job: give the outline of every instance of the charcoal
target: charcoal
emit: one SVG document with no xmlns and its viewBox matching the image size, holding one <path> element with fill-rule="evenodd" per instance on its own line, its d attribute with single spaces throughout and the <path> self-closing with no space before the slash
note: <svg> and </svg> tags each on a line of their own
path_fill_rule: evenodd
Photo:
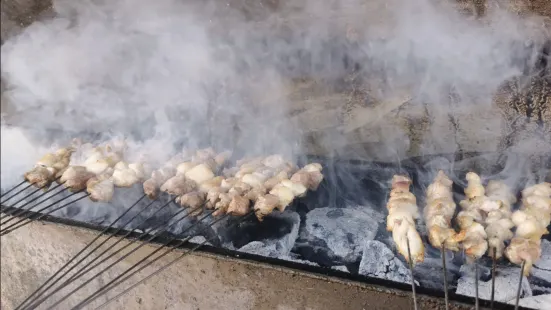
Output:
<svg viewBox="0 0 551 310">
<path fill-rule="evenodd" d="M 442 262 L 441 258 L 426 257 L 424 261 L 415 265 L 414 270 L 414 276 L 415 280 L 419 282 L 422 287 L 428 288 L 436 290 L 443 291 L 444 288 L 443 283 L 443 271 Z M 459 277 L 459 269 L 453 264 L 447 262 L 446 269 L 449 288 L 453 288 L 457 285 L 457 280 Z"/>
<path fill-rule="evenodd" d="M 379 223 L 384 222 L 384 216 L 376 211 L 370 206 L 355 206 L 343 209 L 327 208 L 319 208 L 313 210 L 307 214 L 306 221 L 304 228 L 306 238 L 312 237 L 323 240 L 330 251 L 343 263 L 351 263 L 359 261 L 361 256 L 363 242 L 374 239 L 379 228 Z"/>
<path fill-rule="evenodd" d="M 274 244 L 280 254 L 278 255 L 288 255 L 293 247 L 298 234 L 300 223 L 300 216 L 295 212 L 287 211 L 283 213 L 275 212 L 264 218 L 263 222 L 259 222 L 256 218 L 251 218 L 240 225 L 228 228 L 231 223 L 222 223 L 214 228 L 224 242 L 231 241 L 236 248 L 240 248 L 254 241 L 260 241 L 267 245 Z"/>
<path fill-rule="evenodd" d="M 359 274 L 367 276 L 390 280 L 396 282 L 411 283 L 411 278 L 409 270 L 403 262 L 398 259 L 395 255 L 386 245 L 381 242 L 373 240 L 367 240 L 363 246 L 363 252 L 359 270 Z"/>
<path fill-rule="evenodd" d="M 519 267 L 502 267 L 500 266 L 496 268 L 495 291 L 495 301 L 507 302 L 515 298 L 517 291 L 520 269 Z M 458 280 L 456 293 L 473 297 L 475 296 L 475 287 L 474 270 L 472 265 L 463 265 L 461 268 L 462 277 Z M 491 281 L 483 281 L 479 280 L 479 298 L 490 300 L 491 296 Z M 527 279 L 523 278 L 521 293 L 522 297 L 532 296 L 532 291 Z"/>
</svg>

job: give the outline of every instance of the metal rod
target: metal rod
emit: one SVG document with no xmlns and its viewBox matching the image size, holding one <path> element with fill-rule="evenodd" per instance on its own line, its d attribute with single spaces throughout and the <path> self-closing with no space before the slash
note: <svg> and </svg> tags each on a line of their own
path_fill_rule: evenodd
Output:
<svg viewBox="0 0 551 310">
<path fill-rule="evenodd" d="M 108 260 L 136 242 L 142 239 L 142 237 L 147 237 L 151 231 L 153 231 L 166 224 L 163 222 L 145 231 L 136 239 L 132 240 L 122 247 L 105 258 L 99 262 L 90 267 L 89 266 L 111 249 L 121 242 L 134 231 L 129 231 L 108 248 L 98 255 L 90 262 L 79 270 L 72 276 L 67 280 L 68 282 L 82 276 L 95 268 Z M 142 222 L 144 223 L 151 218 L 158 212 L 169 205 L 166 203 L 162 208 L 158 210 L 147 219 Z M 167 222 L 181 213 L 185 210 L 180 210 L 168 219 L 167 218 Z M 88 267 L 89 269 L 83 270 Z M 186 218 L 187 216 L 190 214 L 186 214 Z M 179 220 L 183 220 L 184 218 Z"/>
<path fill-rule="evenodd" d="M 88 192 L 85 195 L 70 202 L 47 212 L 48 213 L 41 214 L 36 218 L 25 218 L 13 224 L 9 227 L 0 231 L 0 236 L 3 236 L 9 233 L 30 223 L 34 221 L 39 220 L 47 215 L 48 215 L 56 211 L 68 206 L 89 196 Z M 14 226 L 23 221 L 27 220 L 29 219 L 30 220 L 14 228 Z M 72 194 L 62 199 L 63 200 L 72 196 L 80 192 L 80 191 Z"/>
<path fill-rule="evenodd" d="M 22 201 L 33 195 L 37 192 L 43 189 L 44 187 L 42 188 L 38 188 L 33 191 L 25 196 L 18 200 L 10 206 L 9 207 L 13 208 Z M 5 202 L 2 202 L 2 204 L 5 204 Z M 12 211 L 12 213 L 14 212 L 16 211 Z M 10 215 L 9 213 L 8 215 Z"/>
<path fill-rule="evenodd" d="M 442 243 L 441 252 L 443 268 L 444 287 L 445 301 L 445 309 L 448 310 L 449 308 L 448 289 L 448 285 L 447 270 L 446 266 L 445 249 L 445 245 L 446 244 Z"/>
<path fill-rule="evenodd" d="M 10 214 L 4 214 L 1 219 L 3 219 L 7 217 L 12 217 L 1 223 L 1 225 L 4 225 L 10 221 L 26 213 L 41 204 L 55 196 L 61 194 L 64 190 L 65 192 L 66 188 L 62 188 L 62 190 L 57 192 L 36 203 L 32 206 L 26 209 L 23 208 L 28 205 L 32 202 L 56 189 L 57 188 L 63 184 L 58 184 L 57 186 L 51 189 L 47 192 L 45 192 L 38 196 L 27 202 L 23 205 L 15 209 L 12 210 L 16 210 Z"/>
<path fill-rule="evenodd" d="M 60 199 L 38 210 L 31 212 L 27 210 L 28 214 L 28 215 L 22 218 L 18 218 L 19 220 L 12 224 L 7 227 L 0 229 L 0 233 L 14 226 L 19 223 L 20 223 L 41 212 L 51 207 L 64 200 L 73 196 L 78 193 L 82 192 L 83 191 L 78 191 Z"/>
<path fill-rule="evenodd" d="M 139 199 L 117 218 L 107 227 L 102 231 L 90 242 L 59 269 L 50 277 L 37 289 L 26 298 L 16 309 L 20 309 L 28 302 L 34 300 L 34 296 L 38 294 L 42 294 L 41 290 L 60 273 L 64 269 L 81 255 L 88 248 L 103 235 L 107 233 L 109 229 L 138 204 L 146 195 L 144 193 Z M 67 271 L 51 285 L 44 290 L 46 291 L 54 285 L 62 278 L 70 272 L 74 268 L 79 264 L 98 248 L 106 242 L 110 237 L 104 241 L 97 247 L 89 252 L 85 257 L 76 263 Z M 154 201 L 153 201 L 141 211 L 136 216 L 148 208 Z M 118 233 L 122 229 L 120 228 L 110 236 L 112 236 Z M 132 219 L 123 225 L 127 225 Z"/>
<path fill-rule="evenodd" d="M 492 270 L 491 289 L 491 294 L 490 309 L 492 310 L 494 309 L 495 291 L 495 287 L 496 267 L 497 263 L 496 254 L 497 250 L 494 246 L 492 254 Z"/>
<path fill-rule="evenodd" d="M 99 289 L 83 301 L 72 308 L 72 310 L 81 309 L 103 294 L 119 285 L 160 259 L 167 255 L 175 249 L 189 241 L 189 240 L 195 236 L 189 236 L 184 239 L 180 240 L 170 248 L 160 255 L 150 261 L 122 279 L 119 279 L 125 274 L 146 260 L 157 252 L 158 252 L 163 248 L 159 248 L 149 255 L 147 256 L 120 275 Z M 115 297 L 117 298 L 126 292 L 169 267 L 177 261 L 200 247 L 211 240 L 213 238 L 205 238 L 206 240 L 185 252 L 178 257 L 156 271 L 152 273 Z M 255 213 L 251 211 L 235 223 L 229 226 L 232 227 L 244 221 L 248 217 Z M 212 226 L 230 215 L 226 214 L 210 223 L 208 226 Z"/>
<path fill-rule="evenodd" d="M 138 240 L 133 240 L 121 248 L 120 248 L 99 262 L 90 267 L 95 261 L 101 257 L 106 253 L 113 248 L 131 234 L 135 230 L 130 230 L 124 235 L 119 238 L 116 242 L 99 254 L 92 260 L 78 270 L 68 279 L 59 286 L 54 291 L 50 293 L 52 295 L 72 283 L 76 279 L 86 274 L 98 266 L 109 260 L 111 258 L 137 241 Z M 141 222 L 143 223 L 147 222 L 150 219 L 156 214 L 169 205 L 173 200 L 171 200 L 156 211 L 146 219 Z M 165 221 L 143 233 L 138 239 L 139 240 L 144 236 L 146 236 L 153 230 L 165 225 Z M 169 218 L 167 221 L 182 213 L 185 209 L 182 209 Z M 47 290 L 57 283 L 63 277 L 61 277 L 52 284 Z M 38 297 L 35 297 L 32 302 L 38 300 Z M 88 255 L 81 260 L 82 261 L 90 256 Z M 74 268 L 72 268 L 64 274 L 67 274 Z"/>
<path fill-rule="evenodd" d="M 519 302 L 521 291 L 523 277 L 524 273 L 525 265 L 526 261 L 524 259 L 522 262 L 520 273 L 519 282 L 518 284 L 516 297 L 515 304 L 515 310 L 518 310 L 519 306 Z"/>
<path fill-rule="evenodd" d="M 479 310 L 479 273 L 477 261 L 475 259 L 474 263 L 475 267 L 475 309 L 478 310 Z"/>
<path fill-rule="evenodd" d="M 14 194 L 2 201 L 1 204 L 3 204 L 10 200 L 11 199 L 27 189 L 33 185 L 34 184 L 29 184 L 26 186 L 25 187 Z"/>
<path fill-rule="evenodd" d="M 12 208 L 14 206 L 21 201 L 32 195 L 40 190 L 46 189 L 47 192 L 48 190 L 48 189 L 51 185 L 51 183 L 48 183 L 48 184 L 38 188 L 34 191 L 33 192 L 17 201 L 16 203 L 12 204 Z M 31 183 L 25 187 L 24 188 L 0 203 L 1 204 L 3 204 L 9 200 L 30 187 L 36 183 Z M 52 181 L 56 181 L 61 178 L 61 176 L 56 178 Z"/>
<path fill-rule="evenodd" d="M 19 187 L 20 186 L 26 183 L 26 180 L 23 180 L 23 181 L 11 188 L 11 189 L 0 195 L 0 198 L 4 198 L 3 197 Z"/>
<path fill-rule="evenodd" d="M 412 295 L 414 306 L 414 310 L 416 310 L 418 309 L 417 304 L 416 291 L 414 279 L 413 268 L 413 264 L 411 256 L 410 248 L 409 239 L 406 238 L 408 255 L 408 263 L 410 271 L 411 281 L 412 291 Z"/>
<path fill-rule="evenodd" d="M 94 279 L 106 271 L 110 269 L 115 265 L 148 243 L 145 243 L 151 241 L 163 233 L 170 227 L 176 224 L 180 221 L 187 217 L 191 213 L 188 213 L 183 217 L 166 227 L 165 229 L 160 231 L 153 235 L 144 242 L 112 263 L 79 286 L 70 292 L 54 304 L 50 309 L 54 308 L 73 294 L 80 289 L 88 284 Z M 47 296 L 36 303 L 27 308 L 29 309 L 33 309 L 44 301 L 67 285 L 60 288 L 57 288 Z M 187 231 L 191 229 L 196 225 L 197 225 L 204 219 L 214 212 L 214 209 L 211 213 L 202 218 L 196 223 L 192 225 L 182 232 L 182 233 Z M 183 211 L 186 209 L 181 209 L 178 213 Z"/>
</svg>

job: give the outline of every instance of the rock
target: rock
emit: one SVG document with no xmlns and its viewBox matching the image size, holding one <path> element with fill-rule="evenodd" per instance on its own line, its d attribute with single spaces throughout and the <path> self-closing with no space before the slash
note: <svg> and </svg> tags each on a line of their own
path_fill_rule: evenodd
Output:
<svg viewBox="0 0 551 310">
<path fill-rule="evenodd" d="M 306 214 L 305 231 L 306 238 L 310 236 L 324 241 L 326 246 L 331 252 L 329 256 L 334 256 L 339 259 L 343 263 L 353 263 L 358 261 L 362 254 L 362 248 L 364 241 L 373 240 L 377 233 L 380 223 L 384 221 L 384 216 L 377 212 L 370 206 L 361 206 L 359 207 L 337 208 L 319 208 L 313 210 Z"/>
<path fill-rule="evenodd" d="M 518 282 L 520 271 L 520 267 L 496 267 L 495 292 L 495 301 L 507 302 L 516 297 Z M 473 297 L 475 296 L 475 287 L 474 270 L 471 266 L 463 265 L 461 268 L 462 277 L 458 281 L 456 293 Z M 491 281 L 485 281 L 479 280 L 479 297 L 483 299 L 490 300 L 491 296 Z M 521 291 L 521 296 L 532 296 L 532 292 L 528 280 L 524 276 Z"/>
<path fill-rule="evenodd" d="M 551 294 L 544 294 L 546 295 L 532 296 L 520 299 L 519 302 L 519 306 L 534 309 L 544 310 L 548 310 L 551 309 Z M 507 302 L 510 304 L 515 304 L 516 300 L 514 299 Z"/>
<path fill-rule="evenodd" d="M 406 283 L 411 283 L 411 279 L 408 268 L 394 254 L 386 245 L 381 242 L 373 240 L 369 240 L 364 243 L 362 259 L 360 263 L 359 274 L 367 276 L 390 280 L 392 281 Z"/>
</svg>

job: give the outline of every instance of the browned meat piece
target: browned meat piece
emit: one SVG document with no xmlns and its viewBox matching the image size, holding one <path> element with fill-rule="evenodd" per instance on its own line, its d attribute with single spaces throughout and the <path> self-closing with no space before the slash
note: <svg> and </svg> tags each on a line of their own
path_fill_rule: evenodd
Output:
<svg viewBox="0 0 551 310">
<path fill-rule="evenodd" d="M 267 180 L 264 184 L 268 191 L 269 190 L 273 189 L 274 187 L 282 181 L 288 179 L 288 176 L 287 172 L 283 171 L 281 171 L 276 175 Z"/>
<path fill-rule="evenodd" d="M 263 221 L 263 218 L 272 212 L 279 204 L 279 198 L 276 196 L 271 194 L 267 194 L 267 195 L 259 197 L 254 205 L 254 210 L 257 217 L 259 221 Z"/>
<path fill-rule="evenodd" d="M 261 186 L 262 187 L 257 187 L 253 188 L 244 194 L 244 197 L 251 200 L 252 201 L 256 201 L 259 197 L 264 195 L 267 193 L 267 189 L 265 187 Z"/>
<path fill-rule="evenodd" d="M 80 166 L 69 166 L 65 171 L 61 177 L 60 182 L 64 183 L 64 185 L 72 191 L 79 191 L 85 189 L 87 185 L 88 180 L 95 176 L 95 174 L 91 172 L 87 171 L 86 167 Z"/>
<path fill-rule="evenodd" d="M 320 171 L 321 170 L 321 166 L 314 164 L 306 165 L 306 166 L 291 176 L 290 180 L 296 183 L 300 183 L 309 189 L 315 191 L 319 186 L 323 179 L 323 176 Z"/>
<path fill-rule="evenodd" d="M 187 207 L 190 208 L 189 212 L 190 216 L 197 216 L 201 214 L 203 210 L 203 206 L 205 202 L 205 193 L 195 191 L 183 195 L 179 197 L 179 205 L 185 208 Z"/>
<path fill-rule="evenodd" d="M 158 194 L 158 186 L 156 182 L 153 178 L 149 178 L 151 179 L 146 180 L 143 184 L 144 193 L 148 196 L 149 199 L 154 200 L 157 198 Z"/>
<path fill-rule="evenodd" d="M 178 175 L 171 178 L 164 183 L 160 188 L 160 190 L 174 196 L 180 196 L 185 194 L 194 190 L 196 186 L 195 182 L 188 180 L 183 176 Z"/>
<path fill-rule="evenodd" d="M 88 180 L 87 185 L 87 191 L 90 195 L 90 199 L 95 202 L 109 202 L 113 198 L 114 192 L 114 183 L 110 180 L 108 175 L 101 175 L 92 178 Z"/>
<path fill-rule="evenodd" d="M 194 181 L 196 184 L 200 184 L 215 177 L 215 176 L 211 169 L 208 165 L 204 164 L 200 164 L 196 166 L 195 166 L 185 173 L 185 177 L 190 180 Z"/>
<path fill-rule="evenodd" d="M 199 185 L 199 187 L 200 191 L 204 192 L 208 192 L 210 189 L 215 188 L 219 188 L 224 177 L 218 176 L 203 182 Z"/>
<path fill-rule="evenodd" d="M 42 166 L 36 166 L 31 170 L 25 173 L 24 178 L 30 183 L 39 188 L 44 188 L 46 191 L 54 179 L 55 173 L 55 169 L 51 168 L 47 168 Z"/>
<path fill-rule="evenodd" d="M 249 212 L 250 208 L 250 203 L 249 199 L 246 198 L 241 196 L 235 196 L 231 201 L 227 210 L 227 213 L 236 216 L 243 216 L 247 214 Z"/>
<path fill-rule="evenodd" d="M 219 201 L 219 197 L 222 192 L 220 189 L 221 188 L 213 188 L 209 190 L 207 194 L 205 207 L 208 209 L 215 209 L 215 206 L 218 201 Z"/>
<path fill-rule="evenodd" d="M 270 194 L 278 198 L 278 203 L 276 207 L 277 207 L 280 212 L 283 212 L 287 206 L 291 204 L 295 197 L 291 189 L 281 184 L 279 184 L 273 188 L 270 192 Z"/>
<path fill-rule="evenodd" d="M 251 186 L 241 181 L 237 181 L 233 186 L 228 192 L 229 193 L 239 195 L 244 195 L 244 194 L 252 189 Z"/>
<path fill-rule="evenodd" d="M 216 211 L 212 214 L 215 216 L 221 215 L 225 213 L 226 213 L 227 210 L 232 199 L 232 198 L 237 195 L 233 195 L 226 193 L 222 193 L 219 195 L 219 199 L 218 201 L 215 205 L 215 209 Z"/>
</svg>

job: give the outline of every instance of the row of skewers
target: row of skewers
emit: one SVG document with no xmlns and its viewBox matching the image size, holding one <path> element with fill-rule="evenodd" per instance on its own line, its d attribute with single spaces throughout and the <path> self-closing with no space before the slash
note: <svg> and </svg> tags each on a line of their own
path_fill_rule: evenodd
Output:
<svg viewBox="0 0 551 310">
<path fill-rule="evenodd" d="M 426 193 L 426 205 L 422 214 L 427 228 L 429 244 L 441 250 L 443 259 L 445 250 L 457 251 L 464 250 L 468 261 L 476 263 L 485 254 L 492 257 L 495 271 L 496 260 L 504 256 L 511 262 L 521 266 L 521 277 L 529 275 L 533 265 L 541 257 L 541 237 L 549 232 L 545 229 L 551 224 L 551 183 L 544 182 L 526 187 L 522 192 L 521 208 L 513 212 L 512 207 L 517 201 L 516 196 L 506 184 L 500 181 L 492 180 L 484 187 L 480 176 L 473 172 L 466 174 L 467 186 L 464 190 L 465 199 L 460 202 L 461 211 L 457 214 L 455 221 L 459 229 L 454 229 L 452 221 L 456 211 L 456 204 L 453 199 L 452 187 L 453 182 L 443 171 L 439 171 L 434 180 L 428 187 Z M 391 232 L 398 251 L 410 263 L 410 268 L 424 260 L 424 244 L 414 222 L 422 218 L 415 197 L 410 191 L 411 179 L 401 175 L 395 175 L 392 180 L 392 187 L 387 205 L 388 212 L 387 221 L 387 230 Z M 492 289 L 494 286 L 494 277 L 492 277 Z"/>
<path fill-rule="evenodd" d="M 112 200 L 116 187 L 127 188 L 142 182 L 144 193 L 151 199 L 155 199 L 163 192 L 175 197 L 175 202 L 181 206 L 199 210 L 193 215 L 199 215 L 203 210 L 197 207 L 204 205 L 206 209 L 215 210 L 215 216 L 227 213 L 236 216 L 244 216 L 252 208 L 260 221 L 274 210 L 284 211 L 296 197 L 304 197 L 308 190 L 316 191 L 323 178 L 321 165 L 317 163 L 308 164 L 300 169 L 279 155 L 238 160 L 235 167 L 222 169 L 231 156 L 231 152 L 217 153 L 211 148 L 183 152 L 173 157 L 160 168 L 153 170 L 143 159 L 129 164 L 124 160 L 126 147 L 125 143 L 111 144 L 96 146 L 81 143 L 77 140 L 69 147 L 59 149 L 42 157 L 31 170 L 24 174 L 25 180 L 37 187 L 47 190 L 53 182 L 57 182 L 73 192 L 86 191 L 93 202 L 108 202 Z"/>
<path fill-rule="evenodd" d="M 125 161 L 126 144 L 122 143 L 96 146 L 75 141 L 71 147 L 63 148 L 47 154 L 37 162 L 33 168 L 24 175 L 26 182 L 40 189 L 47 191 L 54 182 L 73 192 L 86 191 L 91 200 L 97 202 L 108 202 L 112 200 L 116 187 L 125 188 L 139 184 L 143 185 L 144 195 L 125 212 L 126 213 L 147 195 L 154 202 L 162 192 L 174 196 L 172 200 L 183 208 L 171 217 L 175 219 L 182 211 L 189 210 L 183 217 L 179 218 L 176 222 L 188 216 L 197 216 L 202 213 L 207 213 L 197 223 L 212 215 L 217 217 L 209 226 L 231 215 L 237 215 L 243 220 L 254 213 L 259 221 L 276 209 L 282 212 L 292 203 L 295 198 L 305 196 L 308 190 L 316 190 L 323 179 L 321 164 L 314 163 L 299 168 L 279 155 L 238 160 L 234 168 L 226 168 L 231 152 L 216 153 L 211 148 L 198 150 L 193 152 L 185 151 L 172 158 L 160 168 L 153 170 L 142 160 L 130 163 Z M 98 236 L 43 284 L 20 305 L 17 309 L 31 309 L 42 303 L 51 296 L 129 246 L 125 245 L 95 264 L 90 263 L 82 267 L 71 277 L 55 287 L 57 283 L 86 258 L 76 259 L 100 237 Z M 130 277 L 191 238 L 191 236 L 174 244 L 162 254 L 137 270 L 133 270 L 142 262 L 156 254 L 162 247 L 156 250 L 118 276 L 76 307 L 80 308 Z M 52 309 L 76 291 L 113 266 L 115 262 L 87 280 L 48 309 Z M 142 235 L 148 241 L 160 235 L 162 231 L 149 235 L 156 228 L 152 228 Z M 123 256 L 128 256 L 146 243 L 143 243 Z M 99 249 L 105 241 L 90 251 L 89 255 Z M 131 286 L 128 290 L 146 280 L 144 279 Z M 99 254 L 101 258 L 109 249 Z M 99 235 L 107 233 L 109 227 Z M 122 218 L 123 214 L 110 225 Z M 116 232 L 106 239 L 114 237 Z M 200 244 L 186 254 L 202 245 Z M 63 268 L 69 269 L 62 273 Z"/>
</svg>

